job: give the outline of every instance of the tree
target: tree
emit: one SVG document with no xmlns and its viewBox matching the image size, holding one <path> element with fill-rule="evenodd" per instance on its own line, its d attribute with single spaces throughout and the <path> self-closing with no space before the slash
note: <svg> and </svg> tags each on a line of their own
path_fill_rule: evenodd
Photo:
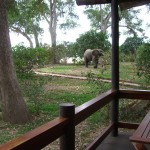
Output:
<svg viewBox="0 0 150 150">
<path fill-rule="evenodd" d="M 144 30 L 141 28 L 142 24 L 142 20 L 138 18 L 138 14 L 140 13 L 140 9 L 135 10 L 135 9 L 132 8 L 132 9 L 122 11 L 121 13 L 120 11 L 120 20 L 121 18 L 120 22 L 119 27 L 124 28 L 126 28 L 126 32 L 123 33 L 127 35 L 131 35 L 132 34 L 135 38 L 138 34 L 136 33 L 140 32 L 139 33 L 143 34 L 144 37 Z"/>
<path fill-rule="evenodd" d="M 80 36 L 76 41 L 75 45 L 71 48 L 75 48 L 76 50 L 77 56 L 80 56 L 82 59 L 84 51 L 87 49 L 102 49 L 103 51 L 107 51 L 109 50 L 111 45 L 109 41 L 108 42 L 108 37 L 106 33 L 100 32 L 94 31 L 96 30 L 93 30 L 89 31 L 85 33 L 80 35 Z"/>
<path fill-rule="evenodd" d="M 131 54 L 129 53 L 134 54 L 135 54 L 135 53 L 139 46 L 141 46 L 143 43 L 143 38 L 141 38 L 136 36 L 134 37 L 128 37 L 125 41 L 120 47 L 120 49 L 123 53 L 127 54 Z"/>
<path fill-rule="evenodd" d="M 136 64 L 138 72 L 139 77 L 140 76 L 143 76 L 147 79 L 147 83 L 149 83 L 150 75 L 150 62 L 149 58 L 150 54 L 150 43 L 145 43 L 139 47 L 136 54 Z"/>
<path fill-rule="evenodd" d="M 39 35 L 43 33 L 43 29 L 40 26 L 40 22 L 42 18 L 41 13 L 41 12 L 45 5 L 41 2 L 43 1 L 29 0 L 24 0 L 20 1 L 13 1 L 8 9 L 8 14 L 9 26 L 10 30 L 17 33 L 22 35 L 29 41 L 31 49 L 33 46 L 32 37 L 34 37 L 36 47 L 39 47 L 40 45 L 39 39 Z"/>
<path fill-rule="evenodd" d="M 2 115 L 4 120 L 13 123 L 25 123 L 29 121 L 29 117 L 28 112 L 26 107 L 25 102 L 20 91 L 16 76 L 16 75 L 12 58 L 12 54 L 10 42 L 9 31 L 6 13 L 6 5 L 7 5 L 5 0 L 0 0 L 0 36 L 0 54 L 1 52 L 0 59 L 0 73 L 1 71 L 0 78 L 0 95 L 2 106 Z"/>
<path fill-rule="evenodd" d="M 58 20 L 63 20 L 62 23 L 60 21 L 59 28 L 62 29 L 69 29 L 74 27 L 78 24 L 73 20 L 78 18 L 76 14 L 75 16 L 74 9 L 74 4 L 75 4 L 73 0 L 48 0 L 49 4 L 48 2 L 47 9 L 44 10 L 46 11 L 43 11 L 43 15 L 49 26 L 50 35 L 51 39 L 51 43 L 53 48 L 54 54 L 54 63 L 57 63 L 57 58 L 56 53 L 57 48 L 56 47 L 56 40 L 57 32 L 56 32 L 58 25 Z M 65 18 L 65 20 L 61 19 L 64 18 Z"/>
<path fill-rule="evenodd" d="M 107 32 L 107 30 L 111 25 L 111 20 L 110 22 L 111 16 L 111 12 L 110 5 L 100 5 L 98 6 L 88 6 L 84 12 L 87 16 L 88 18 L 91 22 L 91 26 L 96 30 L 103 32 Z M 119 27 L 126 28 L 126 30 L 127 30 L 125 34 L 133 34 L 135 37 L 137 34 L 137 32 L 141 32 L 142 34 L 143 30 L 141 28 L 142 21 L 139 19 L 138 19 L 137 15 L 138 15 L 140 11 L 138 10 L 131 9 L 127 10 L 120 12 L 120 22 Z"/>
<path fill-rule="evenodd" d="M 85 8 L 87 9 L 83 12 L 87 15 L 88 18 L 91 22 L 91 27 L 96 30 L 98 30 L 102 32 L 106 33 L 107 29 L 111 26 L 110 17 L 111 19 L 110 5 L 106 5 L 105 7 L 101 7 L 103 6 L 101 5 L 97 6 L 89 6 Z"/>
<path fill-rule="evenodd" d="M 25 37 L 26 37 L 30 44 L 30 47 L 33 47 L 32 37 L 34 36 L 34 37 L 36 45 L 37 48 L 40 44 L 38 39 L 39 35 L 43 33 L 43 29 L 40 26 L 40 22 L 45 21 L 48 23 L 51 40 L 50 43 L 52 45 L 54 58 L 54 63 L 57 63 L 57 58 L 56 54 L 58 53 L 57 50 L 56 46 L 57 40 L 57 30 L 58 28 L 66 30 L 74 27 L 78 24 L 73 20 L 78 18 L 78 17 L 74 12 L 74 6 L 75 2 L 72 0 L 23 0 L 21 1 L 14 1 L 11 6 L 8 12 L 9 12 L 9 19 L 10 29 L 13 31 L 23 35 Z"/>
</svg>

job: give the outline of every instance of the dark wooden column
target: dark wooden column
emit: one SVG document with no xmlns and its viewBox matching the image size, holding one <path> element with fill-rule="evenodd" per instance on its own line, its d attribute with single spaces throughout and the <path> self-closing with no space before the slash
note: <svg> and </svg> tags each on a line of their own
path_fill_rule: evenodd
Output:
<svg viewBox="0 0 150 150">
<path fill-rule="evenodd" d="M 119 90 L 119 24 L 118 7 L 118 0 L 112 0 L 111 3 L 111 12 L 112 18 L 111 16 L 112 20 L 112 89 L 115 90 Z M 115 127 L 114 129 L 113 136 L 117 136 L 118 134 L 118 103 L 119 103 L 118 99 L 118 95 L 117 94 L 112 103 L 112 109 L 111 113 L 112 119 L 112 123 L 114 123 Z"/>
<path fill-rule="evenodd" d="M 66 129 L 65 130 L 65 134 L 60 137 L 60 150 L 75 150 L 75 117 L 74 119 L 75 115 L 75 106 L 74 104 L 66 103 L 62 103 L 64 104 L 60 104 L 60 117 L 67 118 L 69 119 L 69 123 Z"/>
</svg>

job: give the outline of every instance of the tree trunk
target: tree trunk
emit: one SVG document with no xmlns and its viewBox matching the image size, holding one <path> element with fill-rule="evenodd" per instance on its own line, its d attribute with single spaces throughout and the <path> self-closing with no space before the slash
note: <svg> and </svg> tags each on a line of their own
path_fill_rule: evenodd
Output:
<svg viewBox="0 0 150 150">
<path fill-rule="evenodd" d="M 6 121 L 7 121 L 11 123 L 16 123 L 20 124 L 25 123 L 29 121 L 29 115 L 23 98 L 21 94 L 17 80 L 15 71 L 12 58 L 12 52 L 10 42 L 9 31 L 6 13 L 5 0 L 0 0 L 0 45 L 0 95 L 2 106 L 2 116 L 5 122 Z"/>
<path fill-rule="evenodd" d="M 35 46 L 37 47 L 41 46 L 40 45 L 38 38 L 38 34 L 33 24 L 33 31 L 35 42 Z"/>
<path fill-rule="evenodd" d="M 53 55 L 54 59 L 53 57 L 53 63 L 56 64 L 57 62 L 57 57 L 56 53 L 57 55 L 56 50 L 57 50 L 56 47 L 56 31 L 57 21 L 56 6 L 56 0 L 50 0 L 50 19 L 49 28 L 50 32 L 51 40 L 53 51 Z"/>
</svg>

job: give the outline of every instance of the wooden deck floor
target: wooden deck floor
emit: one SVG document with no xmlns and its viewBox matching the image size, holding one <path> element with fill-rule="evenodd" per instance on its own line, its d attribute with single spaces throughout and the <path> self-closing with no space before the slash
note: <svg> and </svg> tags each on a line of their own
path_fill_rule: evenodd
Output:
<svg viewBox="0 0 150 150">
<path fill-rule="evenodd" d="M 135 150 L 132 144 L 129 140 L 129 138 L 131 135 L 131 133 L 128 133 L 120 132 L 118 136 L 119 137 L 113 137 L 110 135 L 106 138 L 96 150 Z M 145 145 L 147 146 L 147 150 L 150 150 L 150 145 Z"/>
</svg>

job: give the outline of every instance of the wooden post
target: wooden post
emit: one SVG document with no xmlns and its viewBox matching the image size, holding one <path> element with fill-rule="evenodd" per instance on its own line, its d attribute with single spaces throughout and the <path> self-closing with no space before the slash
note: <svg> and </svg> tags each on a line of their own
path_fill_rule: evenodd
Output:
<svg viewBox="0 0 150 150">
<path fill-rule="evenodd" d="M 65 134 L 64 135 L 60 137 L 60 150 L 75 150 L 75 123 L 74 119 L 75 113 L 75 106 L 74 104 L 64 103 L 65 104 L 60 104 L 60 117 L 67 118 L 69 119 L 69 123 L 66 128 L 65 130 Z"/>
<path fill-rule="evenodd" d="M 118 92 L 119 88 L 119 24 L 118 7 L 118 0 L 112 0 L 111 3 L 111 7 L 112 23 L 112 88 L 113 90 L 117 90 Z M 118 104 L 119 106 L 118 94 L 114 99 L 112 103 L 112 112 L 111 110 L 112 118 L 112 123 L 114 123 L 114 127 L 113 136 L 117 136 L 118 134 Z"/>
</svg>

